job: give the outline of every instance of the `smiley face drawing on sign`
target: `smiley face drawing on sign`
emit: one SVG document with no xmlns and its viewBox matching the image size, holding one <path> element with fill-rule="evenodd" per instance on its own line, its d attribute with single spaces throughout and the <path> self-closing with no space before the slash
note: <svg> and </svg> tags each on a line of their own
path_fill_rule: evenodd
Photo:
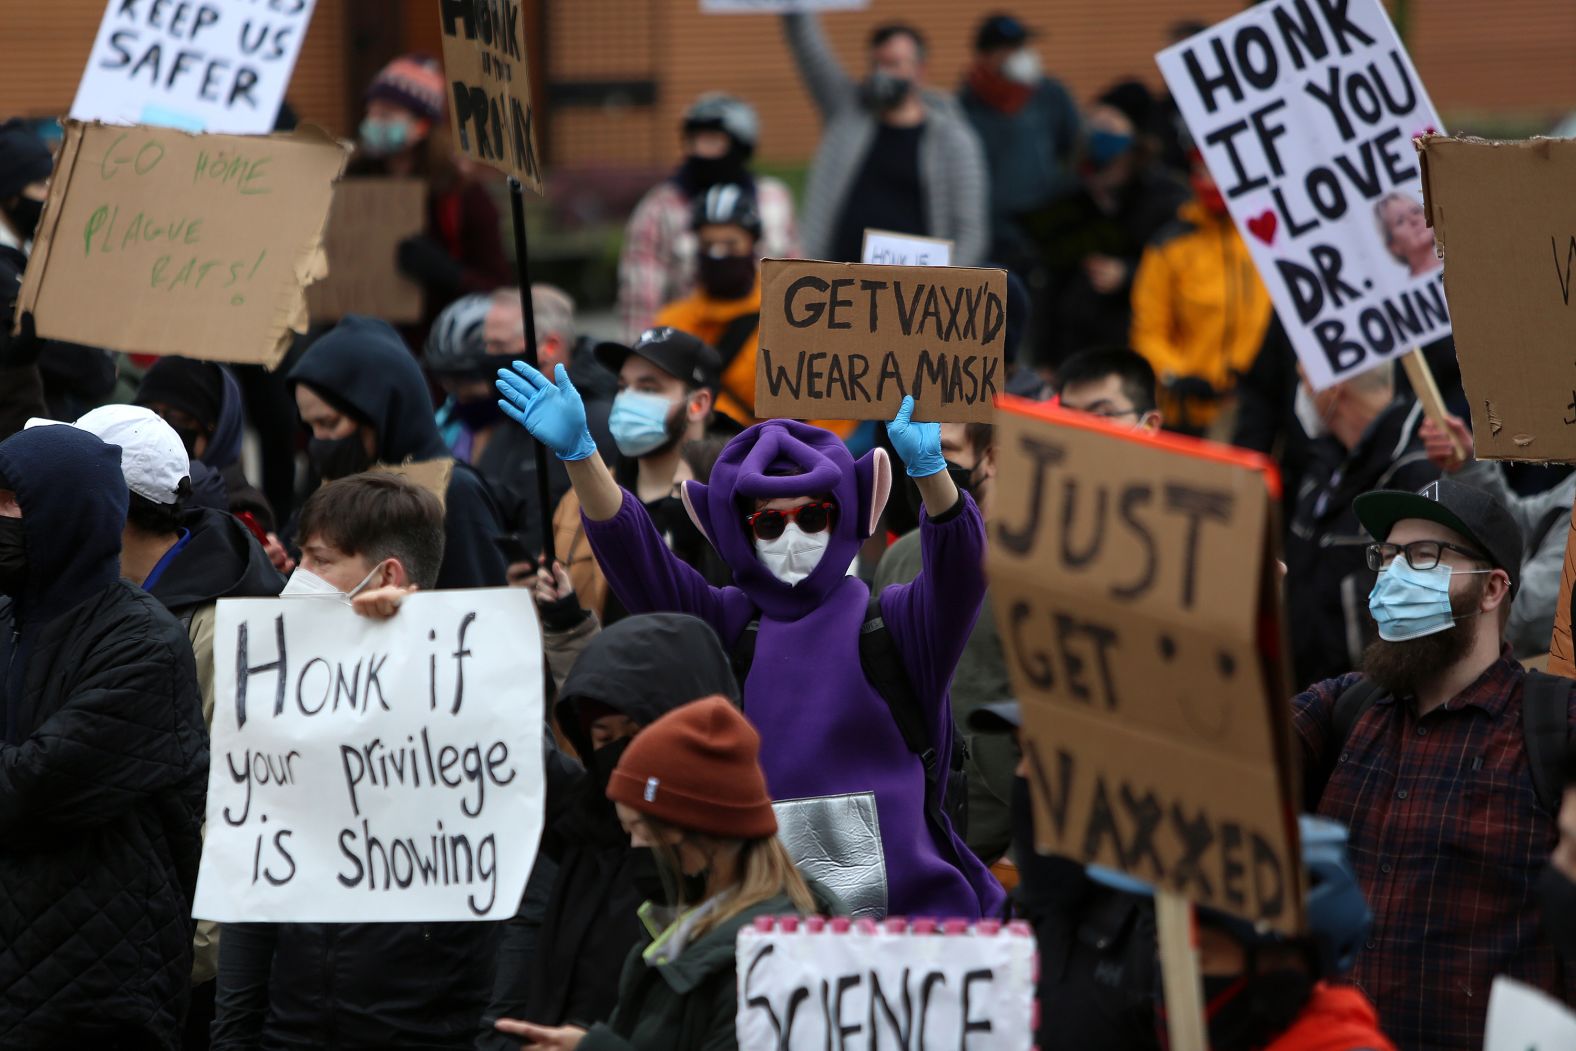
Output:
<svg viewBox="0 0 1576 1051">
<path fill-rule="evenodd" d="M 1155 651 L 1168 673 L 1167 678 L 1174 685 L 1170 692 L 1187 727 L 1205 742 L 1219 744 L 1230 732 L 1235 695 L 1241 687 L 1238 676 L 1244 674 L 1243 662 L 1226 646 L 1216 641 L 1209 644 L 1194 643 L 1184 649 L 1174 632 L 1163 630 L 1156 637 Z"/>
</svg>

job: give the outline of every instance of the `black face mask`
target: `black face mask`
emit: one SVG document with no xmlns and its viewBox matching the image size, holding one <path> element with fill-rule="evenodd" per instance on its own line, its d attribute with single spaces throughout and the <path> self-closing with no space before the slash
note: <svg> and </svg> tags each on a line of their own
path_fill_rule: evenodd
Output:
<svg viewBox="0 0 1576 1051">
<path fill-rule="evenodd" d="M 947 459 L 945 469 L 960 492 L 967 492 L 973 497 L 974 469 L 961 466 Z M 905 491 L 910 510 L 916 519 L 923 504 L 923 500 L 916 485 L 906 484 Z"/>
<path fill-rule="evenodd" d="M 26 583 L 29 565 L 26 550 L 22 518 L 0 517 L 0 593 L 14 598 L 20 595 Z"/>
<path fill-rule="evenodd" d="M 1568 959 L 1576 958 L 1576 884 L 1551 864 L 1545 870 L 1540 880 L 1539 892 L 1541 897 L 1543 922 L 1557 953 Z"/>
<path fill-rule="evenodd" d="M 25 241 L 33 239 L 43 208 L 43 202 L 26 197 L 20 197 L 7 211 L 7 216 L 20 238 Z"/>
<path fill-rule="evenodd" d="M 866 107 L 879 113 L 885 113 L 894 110 L 906 100 L 912 88 L 912 82 L 906 78 L 897 77 L 877 70 L 866 77 L 860 88 L 861 97 Z"/>
<path fill-rule="evenodd" d="M 452 416 L 473 432 L 483 430 L 503 420 L 504 414 L 496 398 L 485 398 L 477 401 L 467 402 L 456 401 L 452 408 Z"/>
<path fill-rule="evenodd" d="M 204 432 L 197 428 L 189 428 L 177 427 L 172 424 L 171 429 L 175 431 L 187 453 L 189 458 L 194 461 L 199 459 L 196 450 L 196 445 L 199 438 L 203 436 Z"/>
<path fill-rule="evenodd" d="M 705 897 L 708 873 L 705 869 L 696 874 L 676 876 L 659 861 L 653 847 L 631 847 L 628 873 L 636 890 L 648 901 L 671 906 L 682 904 L 692 905 L 700 903 Z"/>
<path fill-rule="evenodd" d="M 678 171 L 677 180 L 691 197 L 699 197 L 713 186 L 741 182 L 744 174 L 744 159 L 736 150 L 730 150 L 726 155 L 712 158 L 687 155 Z"/>
<path fill-rule="evenodd" d="M 714 257 L 703 253 L 698 259 L 698 273 L 700 282 L 708 295 L 715 299 L 734 300 L 745 298 L 754 289 L 756 277 L 756 264 L 752 255 Z"/>
<path fill-rule="evenodd" d="M 634 738 L 628 737 L 607 744 L 593 750 L 588 767 L 589 772 L 598 791 L 604 793 L 610 781 L 611 775 L 622 756 Z"/>
<path fill-rule="evenodd" d="M 309 459 L 320 476 L 326 480 L 334 480 L 363 472 L 370 468 L 373 461 L 366 451 L 359 429 L 346 437 L 335 439 L 312 438 L 308 444 Z"/>
</svg>

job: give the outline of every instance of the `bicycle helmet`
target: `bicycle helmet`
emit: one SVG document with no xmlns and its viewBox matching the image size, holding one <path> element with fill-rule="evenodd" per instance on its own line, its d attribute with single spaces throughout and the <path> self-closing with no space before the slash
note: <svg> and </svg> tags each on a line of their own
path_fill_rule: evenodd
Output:
<svg viewBox="0 0 1576 1051">
<path fill-rule="evenodd" d="M 475 294 L 460 298 L 445 308 L 434 321 L 425 344 L 423 363 L 430 372 L 449 375 L 482 372 L 498 366 L 486 353 L 484 323 L 490 307 L 490 296 Z"/>
<path fill-rule="evenodd" d="M 695 200 L 693 207 L 693 226 L 697 229 L 706 225 L 736 225 L 742 227 L 755 239 L 759 239 L 762 233 L 761 218 L 752 193 L 746 188 L 732 184 L 721 184 L 712 187 Z"/>
</svg>

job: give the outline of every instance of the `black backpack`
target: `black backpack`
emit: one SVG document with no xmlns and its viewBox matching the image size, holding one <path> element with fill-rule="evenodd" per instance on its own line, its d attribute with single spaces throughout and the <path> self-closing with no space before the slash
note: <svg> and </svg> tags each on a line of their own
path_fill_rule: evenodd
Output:
<svg viewBox="0 0 1576 1051">
<path fill-rule="evenodd" d="M 944 813 L 959 837 L 967 836 L 967 776 L 965 764 L 970 753 L 961 733 L 952 734 L 952 748 L 945 770 L 949 772 L 944 793 L 940 790 L 943 768 L 936 743 L 931 740 L 922 707 L 905 670 L 900 653 L 882 617 L 878 594 L 871 595 L 860 631 L 859 648 L 861 666 L 866 679 L 884 699 L 909 751 L 921 759 L 925 774 L 927 818 L 939 832 L 945 833 Z M 757 617 L 747 624 L 732 648 L 732 663 L 741 692 L 753 662 L 760 623 Z"/>
<path fill-rule="evenodd" d="M 1551 815 L 1559 814 L 1567 767 L 1572 751 L 1568 730 L 1568 708 L 1573 679 L 1528 670 L 1524 686 L 1521 711 L 1523 733 L 1530 771 L 1538 800 Z M 1329 755 L 1333 757 L 1325 776 L 1327 781 L 1342 748 L 1359 719 L 1385 693 L 1378 684 L 1364 677 L 1336 698 L 1332 714 L 1333 740 Z M 1317 799 L 1310 799 L 1304 805 L 1311 811 L 1317 804 Z"/>
</svg>

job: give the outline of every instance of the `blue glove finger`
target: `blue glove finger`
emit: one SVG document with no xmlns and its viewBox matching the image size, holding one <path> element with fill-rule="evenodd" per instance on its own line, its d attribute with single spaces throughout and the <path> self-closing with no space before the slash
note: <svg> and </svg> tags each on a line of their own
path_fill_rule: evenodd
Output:
<svg viewBox="0 0 1576 1051">
<path fill-rule="evenodd" d="M 542 389 L 553 385 L 551 381 L 536 368 L 521 360 L 515 360 L 510 364 L 514 371 L 535 389 Z"/>
<path fill-rule="evenodd" d="M 525 426 L 525 413 L 517 408 L 510 402 L 504 399 L 499 399 L 498 404 L 504 414 L 522 426 Z"/>
<path fill-rule="evenodd" d="M 914 407 L 914 398 L 909 395 L 904 395 L 900 407 L 893 421 L 896 424 L 904 426 L 911 424 Z"/>
<path fill-rule="evenodd" d="M 532 400 L 536 397 L 537 393 L 524 379 L 500 369 L 495 385 L 504 398 L 522 410 L 528 408 Z"/>
</svg>

